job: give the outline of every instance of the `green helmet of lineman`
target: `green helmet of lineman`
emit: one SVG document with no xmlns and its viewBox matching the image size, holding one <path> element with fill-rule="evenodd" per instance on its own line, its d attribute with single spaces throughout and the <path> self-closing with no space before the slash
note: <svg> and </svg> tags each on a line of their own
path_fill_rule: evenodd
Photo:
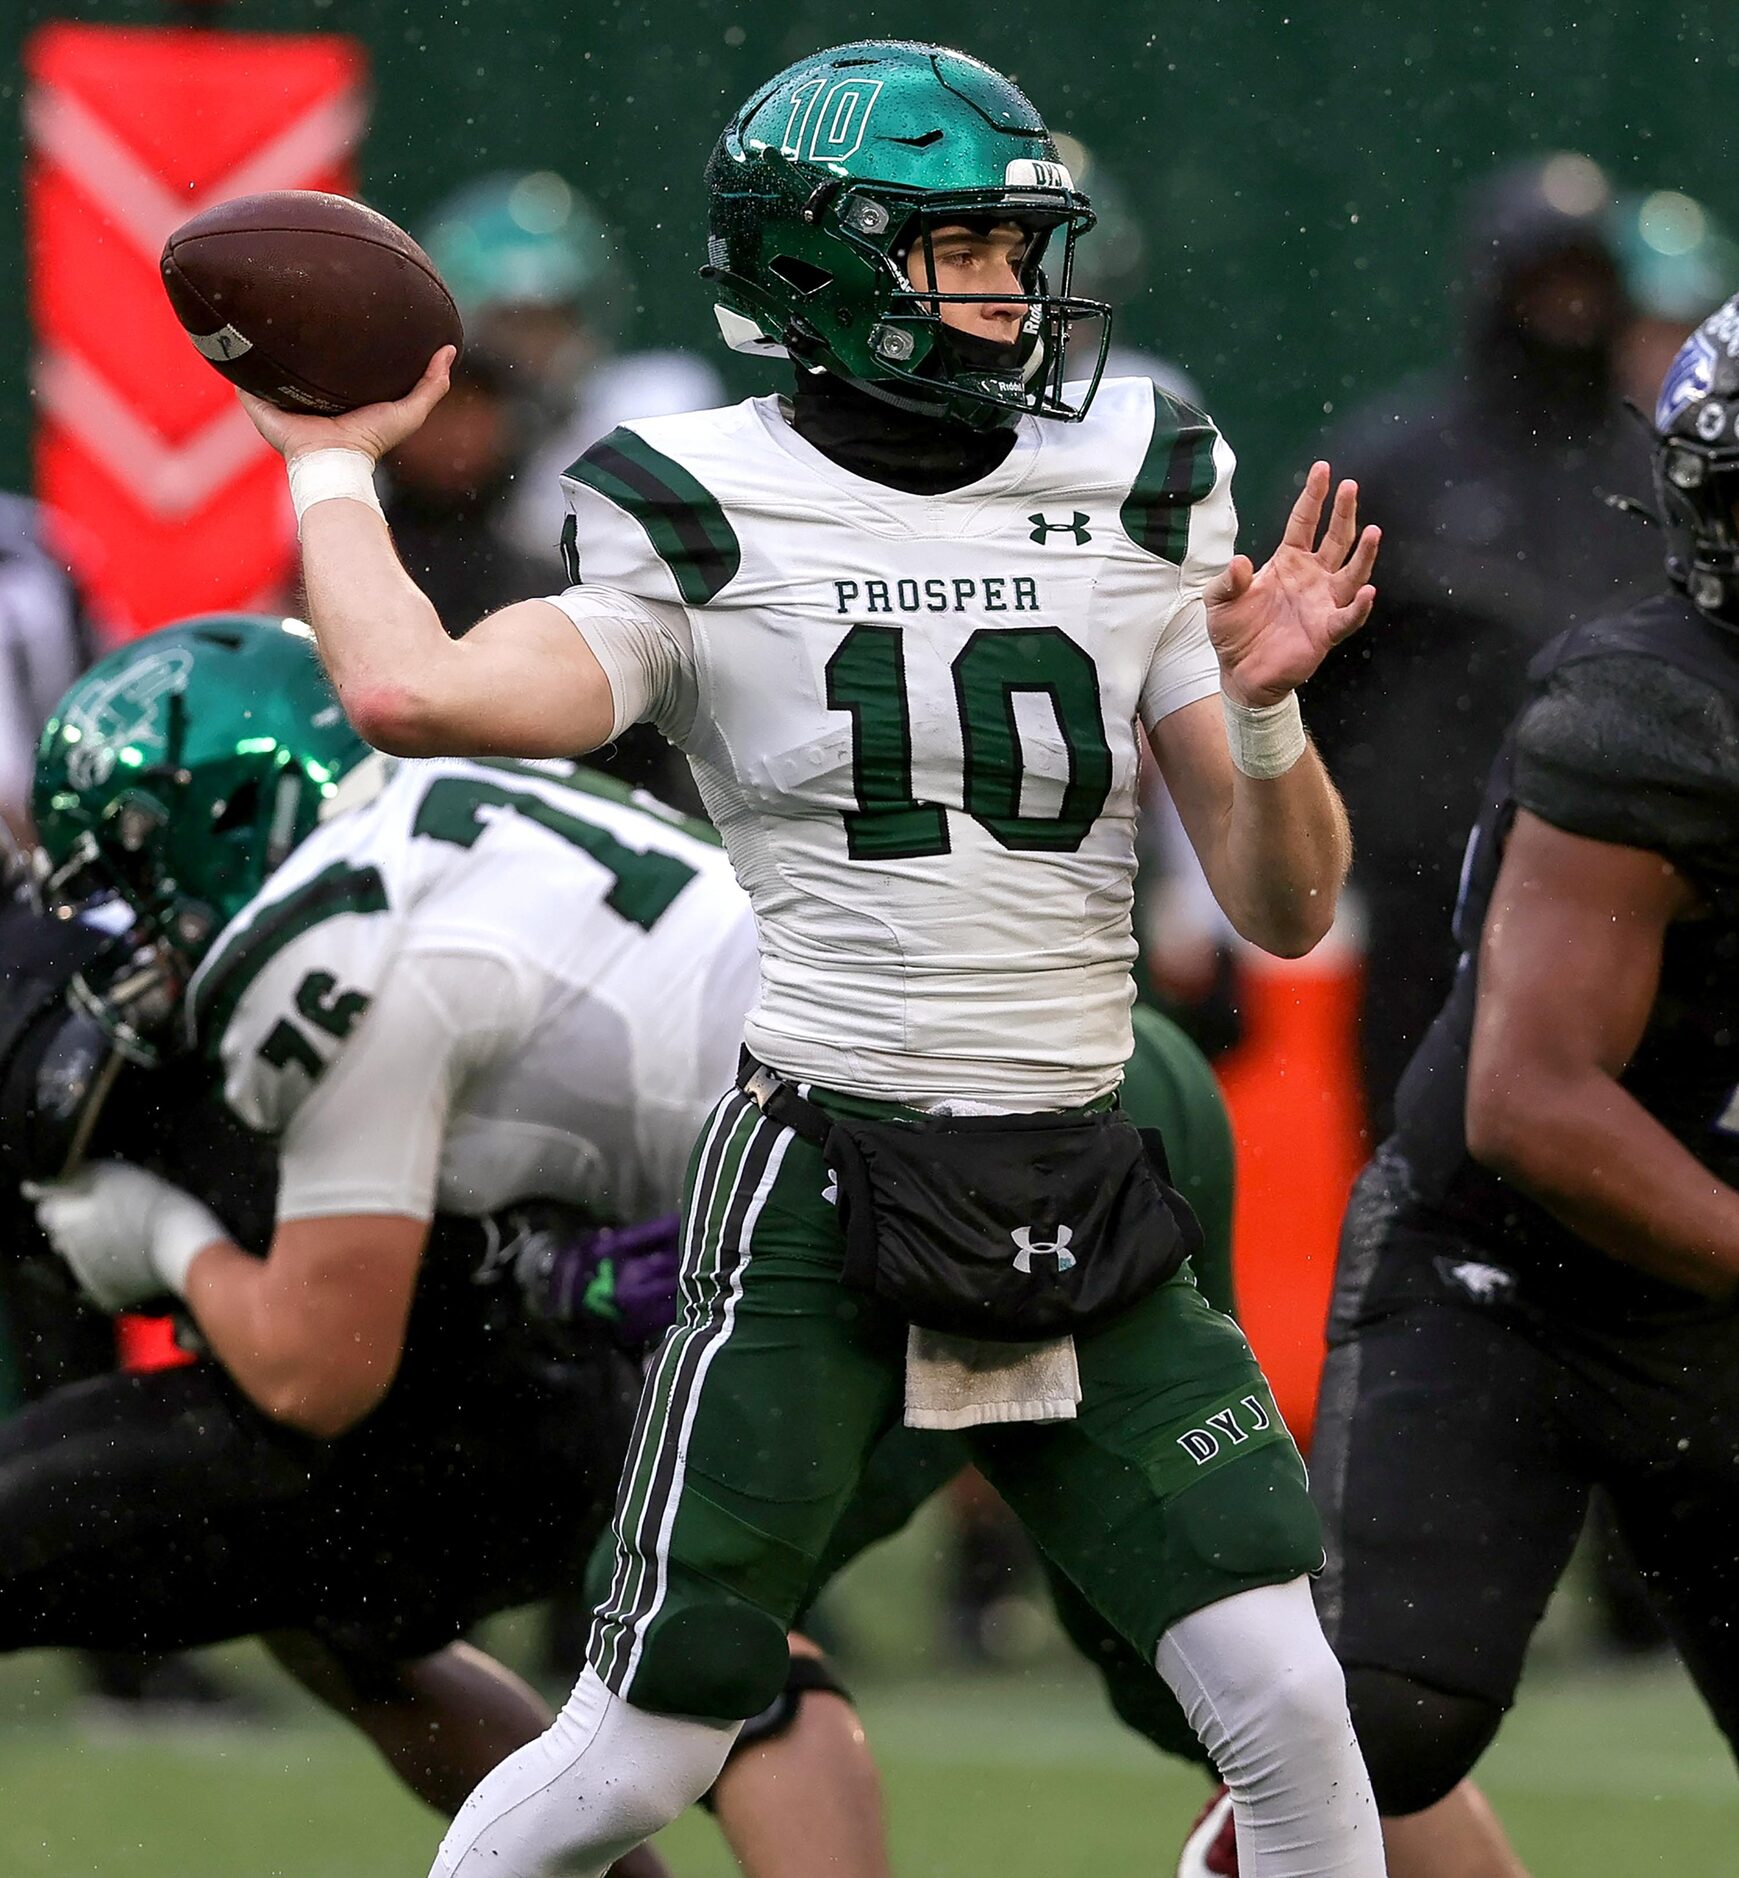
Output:
<svg viewBox="0 0 1739 1878">
<path fill-rule="evenodd" d="M 33 779 L 33 807 L 43 859 L 45 898 L 66 906 L 103 893 L 119 894 L 140 918 L 141 929 L 169 947 L 185 971 L 339 798 L 340 784 L 372 752 L 350 726 L 317 660 L 310 630 L 301 621 L 245 615 L 209 615 L 178 622 L 124 646 L 96 664 L 66 693 L 41 735 Z"/>
<path fill-rule="evenodd" d="M 723 336 L 739 350 L 787 352 L 802 366 L 825 369 L 898 408 L 934 413 L 975 428 L 1005 428 L 1027 413 L 1074 420 L 1084 415 L 1102 370 L 1110 313 L 1102 303 L 1069 297 L 1074 244 L 1095 220 L 1033 106 L 1011 82 L 965 54 L 920 42 L 864 41 L 819 53 L 794 65 L 756 92 L 726 127 L 708 164 L 709 265 Z M 990 228 L 1007 222 L 1031 231 L 1021 282 L 1026 313 L 1018 345 L 1003 346 L 947 328 L 940 315 L 944 302 L 987 297 L 915 291 L 906 265 L 944 225 Z M 1072 321 L 1098 321 L 1098 357 L 1085 384 L 1064 395 L 1064 349 Z"/>
</svg>

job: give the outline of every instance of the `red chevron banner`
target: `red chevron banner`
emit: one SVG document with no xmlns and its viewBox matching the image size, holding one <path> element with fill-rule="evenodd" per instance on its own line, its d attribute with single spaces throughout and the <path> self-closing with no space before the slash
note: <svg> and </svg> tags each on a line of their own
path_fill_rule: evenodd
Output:
<svg viewBox="0 0 1739 1878">
<path fill-rule="evenodd" d="M 198 357 L 170 310 L 157 270 L 161 244 L 174 227 L 213 202 L 263 189 L 305 187 L 352 192 L 355 155 L 366 120 L 366 56 L 358 43 L 339 36 L 279 36 L 182 29 L 108 28 L 57 22 L 38 31 L 26 46 L 26 229 L 35 360 L 37 493 L 100 545 L 116 601 L 143 628 L 192 611 L 274 605 L 285 593 L 293 564 L 294 526 L 276 457 L 263 446 L 225 383 Z"/>
</svg>

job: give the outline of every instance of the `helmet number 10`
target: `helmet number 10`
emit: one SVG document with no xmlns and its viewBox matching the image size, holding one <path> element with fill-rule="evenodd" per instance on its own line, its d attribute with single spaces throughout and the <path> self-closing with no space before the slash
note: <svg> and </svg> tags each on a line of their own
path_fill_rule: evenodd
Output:
<svg viewBox="0 0 1739 1878">
<path fill-rule="evenodd" d="M 1102 811 L 1112 783 L 1112 758 L 1104 732 L 1096 669 L 1088 652 L 1053 627 L 974 632 L 951 666 L 963 751 L 961 806 L 1005 848 L 1020 852 L 1075 852 Z M 910 711 L 902 630 L 896 627 L 860 623 L 843 640 L 826 665 L 827 706 L 852 715 L 855 810 L 844 813 L 849 854 L 854 859 L 900 859 L 945 854 L 951 846 L 946 806 L 914 798 Z M 1069 772 L 1059 808 L 1051 816 L 1021 813 L 1024 768 L 1014 700 L 1021 692 L 1047 695 L 1066 748 Z"/>
<path fill-rule="evenodd" d="M 863 142 L 872 110 L 882 86 L 882 80 L 856 78 L 831 80 L 824 72 L 798 86 L 792 94 L 791 110 L 781 143 L 782 154 L 793 159 L 817 163 L 839 163 L 856 154 Z"/>
</svg>

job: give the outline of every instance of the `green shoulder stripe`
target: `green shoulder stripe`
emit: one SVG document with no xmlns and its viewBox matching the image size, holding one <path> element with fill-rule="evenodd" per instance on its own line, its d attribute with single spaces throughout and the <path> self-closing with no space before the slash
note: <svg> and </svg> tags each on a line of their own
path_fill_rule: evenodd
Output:
<svg viewBox="0 0 1739 1878">
<path fill-rule="evenodd" d="M 192 1017 L 195 1036 L 203 1043 L 212 1044 L 221 1038 L 249 987 L 280 951 L 319 923 L 344 914 L 383 912 L 390 904 L 379 870 L 336 862 L 262 912 L 209 960 L 195 996 Z"/>
<path fill-rule="evenodd" d="M 652 447 L 631 429 L 619 428 L 588 450 L 567 472 L 568 477 L 591 488 L 635 519 L 674 577 L 683 599 L 694 606 L 709 603 L 737 575 L 742 558 L 737 537 L 717 499 L 683 466 Z"/>
<path fill-rule="evenodd" d="M 1140 549 L 1180 567 L 1187 556 L 1191 508 L 1211 492 L 1215 479 L 1214 448 L 1217 432 L 1203 414 L 1154 386 L 1154 425 L 1148 449 L 1119 515 L 1128 536 Z"/>
</svg>

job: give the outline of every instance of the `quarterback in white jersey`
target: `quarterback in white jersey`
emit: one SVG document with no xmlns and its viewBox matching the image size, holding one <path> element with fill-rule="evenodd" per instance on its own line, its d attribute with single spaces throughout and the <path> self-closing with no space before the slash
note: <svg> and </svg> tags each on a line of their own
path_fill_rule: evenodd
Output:
<svg viewBox="0 0 1739 1878">
<path fill-rule="evenodd" d="M 795 431 L 775 400 L 624 426 L 575 464 L 567 477 L 571 589 L 558 599 L 609 675 L 617 730 L 648 717 L 689 757 L 707 809 L 725 838 L 760 921 L 764 984 L 746 1034 L 755 1053 L 797 1077 L 901 1101 L 983 1098 L 1014 1110 L 1088 1102 L 1115 1088 L 1129 1053 L 1137 736 L 1221 685 L 1201 597 L 1233 549 L 1232 454 L 1207 420 L 1139 379 L 1104 384 L 1079 425 L 1024 424 L 1001 465 L 947 502 L 869 482 L 834 463 Z"/>
<path fill-rule="evenodd" d="M 1218 901 L 1244 937 L 1295 954 L 1326 932 L 1349 857 L 1344 815 L 1304 732 L 1295 690 L 1372 608 L 1376 531 L 1358 529 L 1355 489 L 1313 466 L 1276 555 L 1259 571 L 1233 551 L 1228 455 L 1207 420 L 1134 381 L 1064 383 L 1068 331 L 1107 312 L 1068 293 L 1073 245 L 1094 219 L 1030 102 L 1000 74 L 945 47 L 872 40 L 803 59 L 754 94 L 726 127 L 709 166 L 708 277 L 728 341 L 796 360 L 792 398 L 620 428 L 570 471 L 572 588 L 507 608 L 452 642 L 370 512 L 372 464 L 440 398 L 446 354 L 405 401 L 320 420 L 246 403 L 290 465 L 313 624 L 352 721 L 386 749 L 543 755 L 592 747 L 648 716 L 687 752 L 756 912 L 764 974 L 741 1084 L 709 1117 L 686 1194 L 682 1321 L 652 1370 L 616 1508 L 614 1559 L 574 1698 L 547 1736 L 495 1771 L 460 1812 L 433 1869 L 446 1878 L 599 1871 L 701 1789 L 780 1671 L 784 1632 L 875 1443 L 894 1419 L 956 1427 L 1043 1548 L 1177 1695 L 1231 1790 L 1246 1878 L 1376 1878 L 1384 1862 L 1372 1798 L 1307 1584 L 1322 1547 L 1301 1464 L 1246 1344 L 1179 1271 L 1178 1215 L 1156 1200 L 1151 1149 L 1111 1107 L 1127 1049 L 1135 738 L 1145 733 Z M 982 1327 L 1011 1348 L 989 1363 L 958 1342 Z"/>
</svg>

